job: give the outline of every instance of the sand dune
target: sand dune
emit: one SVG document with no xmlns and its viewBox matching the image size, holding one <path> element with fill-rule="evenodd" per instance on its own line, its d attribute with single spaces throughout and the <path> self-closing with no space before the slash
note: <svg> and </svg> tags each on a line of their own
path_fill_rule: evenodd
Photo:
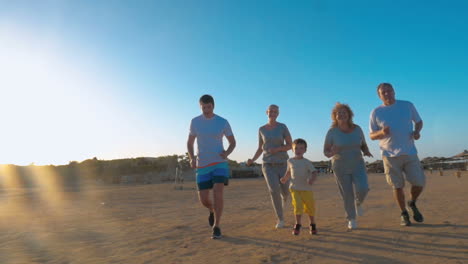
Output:
<svg viewBox="0 0 468 264">
<path fill-rule="evenodd" d="M 264 179 L 233 179 L 225 194 L 226 200 L 222 227 L 224 238 L 212 241 L 207 220 L 207 211 L 198 202 L 194 182 L 185 182 L 183 190 L 175 190 L 173 184 L 164 184 L 121 186 L 84 186 L 73 190 L 4 188 L 0 190 L 0 263 L 217 263 L 445 263 L 468 263 L 468 192 L 468 173 L 464 172 L 461 178 L 454 177 L 454 172 L 446 172 L 444 176 L 428 173 L 428 185 L 419 202 L 419 206 L 426 218 L 425 223 L 406 227 L 399 227 L 399 213 L 383 174 L 370 174 L 371 191 L 365 204 L 366 214 L 358 220 L 360 228 L 347 233 L 342 204 L 332 175 L 322 175 L 315 186 L 315 196 L 317 200 L 317 220 L 319 235 L 311 237 L 305 229 L 298 237 L 291 235 L 290 227 L 293 223 L 292 205 L 288 205 L 286 213 L 287 229 L 274 230 L 275 220 Z"/>
</svg>

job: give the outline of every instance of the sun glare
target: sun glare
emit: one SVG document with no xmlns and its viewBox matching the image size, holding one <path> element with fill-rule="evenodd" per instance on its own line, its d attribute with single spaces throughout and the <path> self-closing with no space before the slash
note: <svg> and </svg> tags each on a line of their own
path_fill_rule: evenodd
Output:
<svg viewBox="0 0 468 264">
<path fill-rule="evenodd" d="M 0 71 L 3 75 L 0 79 L 1 98 L 0 109 L 2 116 L 2 128 L 0 132 L 0 144 L 3 150 L 0 156 L 0 164 L 6 164 L 13 163 L 18 165 L 39 164 L 65 164 L 72 160 L 82 160 L 93 157 L 116 141 L 117 130 L 124 134 L 126 129 L 120 129 L 122 114 L 119 109 L 123 108 L 115 104 L 112 96 L 104 91 L 110 84 L 96 78 L 86 66 L 86 62 L 81 61 L 70 53 L 70 47 L 66 47 L 58 40 L 36 35 L 17 28 L 9 27 L 0 24 Z"/>
</svg>

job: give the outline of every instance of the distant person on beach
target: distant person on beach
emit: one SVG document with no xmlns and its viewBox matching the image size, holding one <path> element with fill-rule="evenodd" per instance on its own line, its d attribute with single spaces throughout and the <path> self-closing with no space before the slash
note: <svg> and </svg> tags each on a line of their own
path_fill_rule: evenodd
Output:
<svg viewBox="0 0 468 264">
<path fill-rule="evenodd" d="M 325 139 L 324 148 L 324 155 L 332 159 L 332 167 L 338 187 L 344 203 L 344 207 L 348 223 L 348 229 L 357 229 L 357 223 L 356 218 L 363 215 L 363 210 L 362 205 L 368 193 L 369 189 L 368 180 L 365 163 L 363 159 L 363 155 L 373 157 L 369 150 L 362 129 L 357 125 L 353 123 L 353 113 L 350 107 L 346 104 L 336 103 L 331 115 L 332 121 L 332 126 L 328 131 Z"/>
<path fill-rule="evenodd" d="M 268 119 L 268 123 L 259 128 L 258 137 L 258 148 L 252 159 L 248 159 L 247 164 L 249 167 L 263 153 L 263 158 L 262 171 L 267 183 L 277 220 L 275 228 L 283 228 L 285 224 L 284 222 L 283 209 L 289 195 L 288 184 L 281 184 L 280 179 L 286 173 L 288 156 L 287 151 L 291 149 L 292 143 L 292 139 L 289 131 L 286 125 L 277 121 L 277 117 L 279 116 L 279 107 L 273 104 L 268 107 L 266 112 Z"/>
<path fill-rule="evenodd" d="M 224 203 L 223 195 L 224 185 L 228 185 L 229 174 L 230 172 L 228 165 L 227 158 L 232 152 L 236 146 L 236 142 L 229 123 L 226 119 L 214 114 L 214 100 L 212 96 L 208 95 L 203 95 L 199 101 L 200 107 L 202 111 L 202 115 L 196 117 L 191 120 L 187 146 L 191 167 L 196 169 L 196 177 L 199 199 L 204 206 L 209 209 L 208 223 L 212 228 L 212 239 L 221 238 L 220 222 Z M 223 142 L 223 135 L 227 138 L 229 144 L 228 148 L 224 151 Z M 197 155 L 195 160 L 194 149 L 195 138 L 197 141 Z M 210 198 L 210 190 L 213 189 L 213 203 Z"/>
<path fill-rule="evenodd" d="M 420 163 L 414 141 L 420 139 L 420 132 L 423 126 L 423 122 L 413 104 L 408 101 L 396 100 L 394 89 L 390 83 L 380 83 L 377 88 L 377 93 L 383 104 L 374 109 L 370 115 L 370 139 L 379 141 L 387 182 L 393 187 L 395 199 L 401 210 L 401 225 L 407 226 L 411 225 L 410 217 L 406 208 L 404 191 L 405 179 L 411 184 L 411 188 L 410 201 L 406 204 L 413 210 L 413 217 L 416 222 L 423 222 L 423 216 L 416 206 L 416 201 L 422 192 L 425 185 L 425 176 Z"/>
<path fill-rule="evenodd" d="M 312 187 L 317 177 L 317 171 L 311 161 L 303 157 L 303 156 L 307 149 L 307 144 L 305 140 L 301 139 L 295 139 L 292 146 L 295 156 L 287 161 L 287 170 L 284 176 L 280 179 L 281 183 L 286 184 L 290 178 L 289 190 L 291 194 L 293 207 L 294 207 L 295 223 L 292 234 L 295 235 L 299 235 L 302 226 L 301 219 L 304 212 L 309 215 L 310 227 L 309 231 L 312 235 L 317 234 L 317 231 L 315 219 L 315 202 Z"/>
</svg>

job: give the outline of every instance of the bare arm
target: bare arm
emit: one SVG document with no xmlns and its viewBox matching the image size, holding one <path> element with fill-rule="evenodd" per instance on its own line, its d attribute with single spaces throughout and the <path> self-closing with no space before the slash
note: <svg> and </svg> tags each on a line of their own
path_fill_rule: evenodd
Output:
<svg viewBox="0 0 468 264">
<path fill-rule="evenodd" d="M 361 150 L 364 156 L 373 157 L 373 156 L 370 152 L 368 146 L 363 132 L 361 128 L 359 127 L 358 127 L 360 131 L 361 137 Z"/>
<path fill-rule="evenodd" d="M 324 155 L 329 158 L 333 157 L 333 156 L 339 152 L 339 150 L 337 146 L 330 144 L 324 144 Z"/>
<path fill-rule="evenodd" d="M 423 121 L 422 120 L 418 122 L 415 125 L 415 129 L 413 133 L 413 137 L 416 141 L 417 140 L 420 138 L 420 132 L 422 129 L 423 125 Z"/>
<path fill-rule="evenodd" d="M 371 140 L 379 140 L 384 138 L 390 134 L 390 127 L 386 126 L 380 130 L 373 132 L 370 133 L 370 136 Z"/>
<path fill-rule="evenodd" d="M 261 154 L 262 154 L 263 150 L 262 151 L 263 141 L 260 139 L 259 138 L 258 146 L 257 150 L 252 158 L 247 160 L 247 164 L 248 166 L 252 165 L 254 161 L 258 159 Z"/>
<path fill-rule="evenodd" d="M 363 152 L 364 156 L 373 157 L 373 156 L 370 152 L 366 143 L 364 141 L 363 144 L 361 146 L 361 151 Z"/>
<path fill-rule="evenodd" d="M 227 157 L 231 154 L 234 149 L 236 145 L 236 141 L 234 136 L 232 135 L 230 136 L 226 136 L 227 139 L 229 143 L 228 149 L 222 152 L 220 155 L 223 159 L 227 159 Z"/>
<path fill-rule="evenodd" d="M 311 174 L 311 176 L 308 180 L 308 182 L 311 186 L 315 181 L 316 179 L 318 174 L 317 171 L 313 171 Z"/>
<path fill-rule="evenodd" d="M 189 135 L 187 142 L 187 147 L 188 153 L 190 160 L 190 164 L 192 168 L 196 168 L 196 162 L 194 154 L 194 142 L 196 137 L 191 135 Z"/>
<path fill-rule="evenodd" d="M 283 183 L 285 183 L 290 179 L 291 175 L 289 168 L 289 166 L 285 174 L 282 178 L 280 178 L 281 183 L 285 184 Z"/>
</svg>

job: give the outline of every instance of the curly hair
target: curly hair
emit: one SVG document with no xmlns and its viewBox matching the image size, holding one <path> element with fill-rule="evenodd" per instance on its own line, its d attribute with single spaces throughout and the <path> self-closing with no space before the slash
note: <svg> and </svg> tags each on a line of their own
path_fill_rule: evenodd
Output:
<svg viewBox="0 0 468 264">
<path fill-rule="evenodd" d="M 354 114 L 349 105 L 337 102 L 332 110 L 331 116 L 332 120 L 332 124 L 331 127 L 333 128 L 338 126 L 338 122 L 336 118 L 336 115 L 339 109 L 341 108 L 345 109 L 348 113 L 349 118 L 348 120 L 348 124 L 351 128 L 352 127 L 354 126 L 353 119 Z"/>
</svg>

